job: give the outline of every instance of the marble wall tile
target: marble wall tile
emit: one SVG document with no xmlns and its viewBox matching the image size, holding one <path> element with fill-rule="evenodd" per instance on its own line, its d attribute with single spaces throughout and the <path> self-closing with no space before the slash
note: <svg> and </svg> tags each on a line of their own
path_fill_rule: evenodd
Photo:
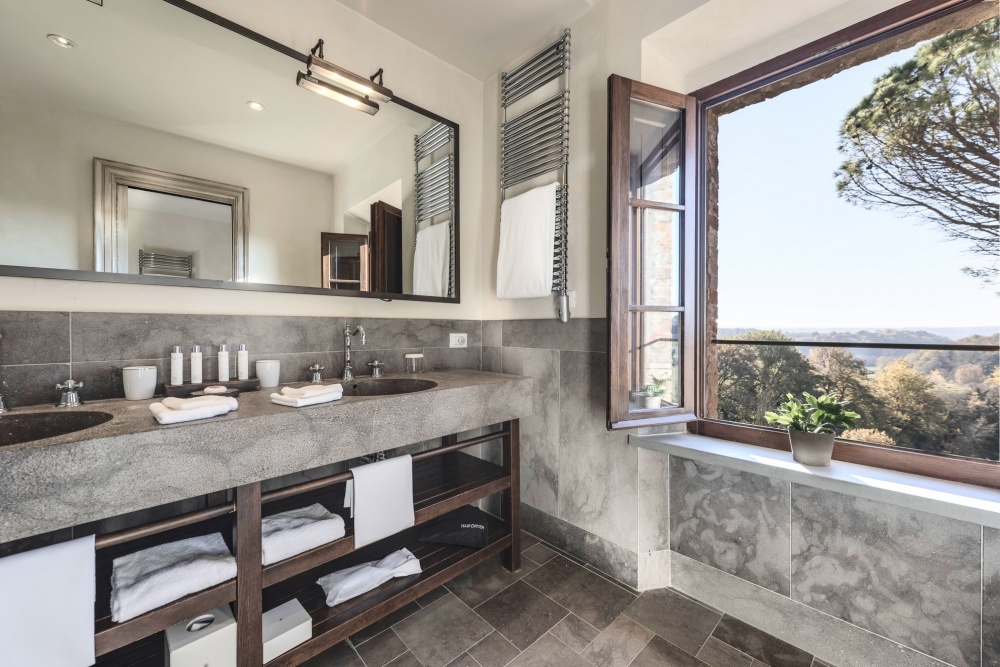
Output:
<svg viewBox="0 0 1000 667">
<path fill-rule="evenodd" d="M 627 436 L 621 433 L 609 433 L 606 429 L 606 404 L 607 384 L 606 357 L 603 353 L 562 351 L 560 355 L 560 400 L 559 517 L 630 550 L 636 550 L 638 517 L 638 449 L 627 445 Z"/>
<path fill-rule="evenodd" d="M 83 400 L 100 400 L 116 398 L 124 398 L 123 368 L 130 366 L 155 366 L 157 370 L 156 394 L 161 396 L 164 383 L 170 381 L 170 359 L 138 359 L 118 361 L 106 361 L 80 362 L 72 365 L 73 380 L 83 382 L 84 386 L 79 392 Z M 185 371 L 188 378 L 190 374 L 189 363 L 185 363 Z"/>
<path fill-rule="evenodd" d="M 670 587 L 670 566 L 671 552 L 668 548 L 663 550 L 638 552 L 638 590 L 643 591 Z"/>
<path fill-rule="evenodd" d="M 981 527 L 930 514 L 809 487 L 792 484 L 792 599 L 960 667 L 980 666 L 981 588 Z"/>
<path fill-rule="evenodd" d="M 943 662 L 786 597 L 675 552 L 671 559 L 671 585 L 678 590 L 802 649 L 831 664 L 844 667 L 948 667 Z"/>
<path fill-rule="evenodd" d="M 449 333 L 467 333 L 469 348 L 482 346 L 482 322 L 477 320 L 419 319 L 363 318 L 347 319 L 352 326 L 361 325 L 365 328 L 367 335 L 367 346 L 372 349 L 397 349 L 404 348 L 449 347 Z M 342 338 L 338 338 L 337 346 L 333 348 L 339 350 L 342 346 Z"/>
<path fill-rule="evenodd" d="M 485 347 L 498 347 L 502 346 L 502 338 L 503 320 L 484 320 L 482 323 L 482 345 Z"/>
<path fill-rule="evenodd" d="M 482 366 L 481 370 L 487 372 L 502 373 L 502 353 L 503 351 L 501 347 L 482 347 Z"/>
<path fill-rule="evenodd" d="M 71 377 L 71 367 L 67 362 L 58 364 L 47 364 L 0 366 L 0 392 L 8 408 L 21 407 L 48 403 L 55 404 L 59 398 L 59 392 L 53 388 L 55 384 L 64 382 Z"/>
<path fill-rule="evenodd" d="M 789 595 L 789 482 L 672 456 L 670 460 L 671 549 L 784 595 Z"/>
<path fill-rule="evenodd" d="M 387 374 L 405 372 L 405 354 L 425 352 L 420 348 L 407 348 L 387 350 L 372 349 L 367 346 L 363 347 L 352 346 L 351 354 L 353 371 L 356 377 L 360 377 L 372 374 L 368 363 L 376 360 L 384 364 L 383 373 Z M 324 375 L 333 378 L 341 377 L 343 369 L 343 352 L 337 352 L 338 356 L 341 360 L 339 365 L 331 373 L 329 369 Z"/>
<path fill-rule="evenodd" d="M 424 366 L 426 370 L 466 369 L 479 370 L 481 366 L 481 347 L 471 345 L 467 348 L 427 347 L 422 349 L 424 356 Z"/>
<path fill-rule="evenodd" d="M 1000 667 L 1000 529 L 983 527 L 983 616 L 982 620 L 983 644 L 983 667 Z"/>
<path fill-rule="evenodd" d="M 559 352 L 555 350 L 516 348 L 503 349 L 501 373 L 529 376 L 534 379 L 533 401 L 535 408 L 533 414 L 521 419 L 521 500 L 544 512 L 557 515 L 559 492 L 560 421 L 560 378 Z"/>
<path fill-rule="evenodd" d="M 569 351 L 584 351 L 605 352 L 607 347 L 607 324 L 605 318 L 574 318 L 565 324 L 551 318 L 530 320 L 503 320 L 502 343 L 503 347 L 516 347 L 550 349 Z"/>
<path fill-rule="evenodd" d="M 116 313 L 71 313 L 73 361 L 97 361 L 158 358 L 168 356 L 171 345 L 181 345 L 188 353 L 192 344 L 200 344 L 206 354 L 225 341 L 234 352 L 239 343 L 246 343 L 252 353 L 338 351 L 342 349 L 343 318 L 263 316 Z"/>
<path fill-rule="evenodd" d="M 39 364 L 70 362 L 70 318 L 68 312 L 6 311 L 0 310 L 0 365 Z"/>
<path fill-rule="evenodd" d="M 669 456 L 649 450 L 639 448 L 638 456 L 638 553 L 666 550 L 670 548 L 669 538 L 670 524 L 669 495 Z"/>
<path fill-rule="evenodd" d="M 634 587 L 638 585 L 638 558 L 637 554 L 609 541 L 522 502 L 522 526 L 524 530 L 561 549 L 583 560 L 598 570 L 621 582 Z"/>
</svg>

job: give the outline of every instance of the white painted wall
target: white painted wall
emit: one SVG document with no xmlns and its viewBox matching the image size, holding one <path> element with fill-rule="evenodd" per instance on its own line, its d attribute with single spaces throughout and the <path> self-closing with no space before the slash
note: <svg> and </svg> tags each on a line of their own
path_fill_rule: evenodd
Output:
<svg viewBox="0 0 1000 667">
<path fill-rule="evenodd" d="M 183 256 L 191 255 L 193 262 L 193 274 L 195 278 L 215 280 L 232 280 L 232 221 L 221 222 L 160 211 L 137 208 L 130 206 L 128 212 L 129 273 L 138 274 L 140 267 L 136 257 L 139 249 L 149 252 L 156 252 Z"/>
<path fill-rule="evenodd" d="M 382 67 L 386 70 L 385 83 L 400 96 L 457 122 L 461 127 L 462 254 L 469 259 L 480 256 L 483 115 L 482 83 L 341 5 L 329 0 L 201 0 L 198 4 L 305 53 L 320 36 L 326 40 L 326 58 L 353 71 L 366 73 Z M 171 287 L 128 285 L 0 277 L 0 309 L 199 313 L 372 316 L 420 318 L 479 318 L 480 269 L 474 260 L 462 264 L 463 303 L 458 305 L 395 301 L 390 303 L 369 299 Z M 297 261 L 304 269 L 319 268 L 318 254 L 314 264 Z M 267 277 L 254 275 L 256 281 L 268 282 Z M 286 230 L 275 230 L 275 234 L 288 234 Z"/>
</svg>

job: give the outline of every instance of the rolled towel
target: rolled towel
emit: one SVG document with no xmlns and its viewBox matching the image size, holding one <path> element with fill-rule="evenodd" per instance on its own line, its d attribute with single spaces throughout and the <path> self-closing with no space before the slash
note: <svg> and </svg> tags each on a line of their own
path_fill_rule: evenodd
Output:
<svg viewBox="0 0 1000 667">
<path fill-rule="evenodd" d="M 342 393 L 338 392 L 328 392 L 321 395 L 310 398 L 297 398 L 276 393 L 271 393 L 271 400 L 273 403 L 289 407 L 303 407 L 325 403 L 342 399 Z"/>
<path fill-rule="evenodd" d="M 331 607 L 358 596 L 375 588 L 395 577 L 403 577 L 418 574 L 422 571 L 419 560 L 405 548 L 388 555 L 380 561 L 367 563 L 342 570 L 320 578 L 317 582 L 325 591 L 327 605 Z"/>
<path fill-rule="evenodd" d="M 211 587 L 237 577 L 237 565 L 220 532 L 160 545 L 117 558 L 113 561 L 111 603 L 112 620 L 118 623 L 134 618 L 185 596 Z"/>
<path fill-rule="evenodd" d="M 342 385 L 338 383 L 329 385 L 311 385 L 298 388 L 283 387 L 280 392 L 284 396 L 296 398 L 311 398 L 329 393 L 342 393 L 343 389 Z"/>
<path fill-rule="evenodd" d="M 173 410 L 158 401 L 149 405 L 150 410 L 160 425 L 167 425 L 209 418 L 225 414 L 233 409 L 229 403 L 217 403 L 189 409 Z"/>
<path fill-rule="evenodd" d="M 230 391 L 228 387 L 222 386 L 210 386 L 206 387 L 202 390 L 205 394 L 222 394 Z"/>
<path fill-rule="evenodd" d="M 262 518 L 262 560 L 264 565 L 269 565 L 343 537 L 345 533 L 345 524 L 341 517 L 328 511 L 319 503 L 307 507 L 295 509 Z"/>
<path fill-rule="evenodd" d="M 165 398 L 161 401 L 163 405 L 172 410 L 187 410 L 199 408 L 212 405 L 228 405 L 231 411 L 238 409 L 238 403 L 236 399 L 228 396 L 203 396 L 183 399 L 174 397 L 169 397 Z"/>
</svg>

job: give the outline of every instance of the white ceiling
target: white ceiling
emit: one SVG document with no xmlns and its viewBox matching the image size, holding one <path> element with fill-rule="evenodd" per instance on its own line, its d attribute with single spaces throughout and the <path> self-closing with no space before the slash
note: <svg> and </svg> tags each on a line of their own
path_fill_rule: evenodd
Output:
<svg viewBox="0 0 1000 667">
<path fill-rule="evenodd" d="M 230 205 L 133 188 L 128 188 L 128 206 L 129 210 L 137 209 L 212 222 L 232 224 L 232 210 Z"/>
<path fill-rule="evenodd" d="M 496 74 L 549 39 L 555 40 L 564 28 L 587 12 L 596 0 L 436 0 L 432 2 L 413 0 L 339 0 L 337 1 L 436 56 L 483 81 Z"/>
<path fill-rule="evenodd" d="M 80 0 L 0 0 L 0 88 L 0 94 L 158 130 L 331 174 L 385 134 L 402 125 L 419 132 L 434 122 L 392 103 L 384 103 L 374 117 L 296 86 L 299 62 L 159 0 L 104 0 L 104 7 Z M 63 35 L 78 43 L 75 49 L 58 48 L 45 37 L 50 33 Z M 245 103 L 251 99 L 265 104 L 264 112 L 252 112 Z"/>
</svg>

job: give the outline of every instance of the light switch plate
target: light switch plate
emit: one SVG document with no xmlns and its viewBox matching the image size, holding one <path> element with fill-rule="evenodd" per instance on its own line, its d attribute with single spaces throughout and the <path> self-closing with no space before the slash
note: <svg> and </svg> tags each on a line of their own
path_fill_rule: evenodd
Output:
<svg viewBox="0 0 1000 667">
<path fill-rule="evenodd" d="M 450 333 L 450 348 L 467 348 L 467 333 Z"/>
</svg>

